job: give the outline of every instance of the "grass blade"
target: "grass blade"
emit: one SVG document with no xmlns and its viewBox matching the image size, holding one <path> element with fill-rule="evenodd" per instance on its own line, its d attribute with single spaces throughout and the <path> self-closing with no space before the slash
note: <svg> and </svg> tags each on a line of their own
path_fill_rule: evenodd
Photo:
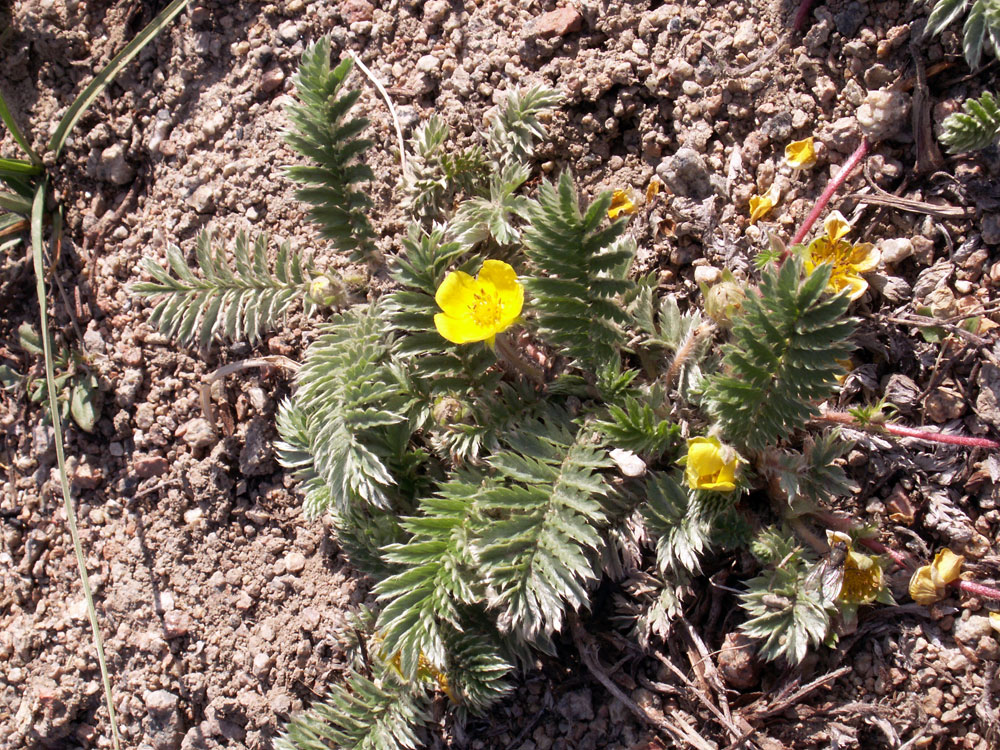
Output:
<svg viewBox="0 0 1000 750">
<path fill-rule="evenodd" d="M 6 126 L 17 143 L 30 158 L 33 163 L 38 165 L 42 164 L 41 159 L 38 155 L 31 147 L 29 143 L 20 130 L 9 109 L 1 92 L 0 95 L 0 118 Z"/>
<path fill-rule="evenodd" d="M 0 207 L 9 211 L 27 216 L 31 214 L 32 202 L 17 194 L 0 190 Z"/>
<path fill-rule="evenodd" d="M 49 143 L 49 149 L 58 157 L 72 128 L 93 102 L 127 64 L 185 8 L 190 0 L 174 0 L 165 8 L 123 49 L 107 65 L 76 98 L 59 123 Z"/>
<path fill-rule="evenodd" d="M 40 166 L 24 160 L 0 157 L 0 178 L 9 175 L 14 177 L 40 175 L 44 169 Z"/>
<path fill-rule="evenodd" d="M 42 182 L 37 187 L 31 211 L 31 237 L 37 296 L 40 310 L 40 324 L 42 339 L 49 410 L 54 430 L 56 454 L 61 486 L 69 530 L 71 535 L 101 671 L 114 749 L 120 750 L 120 743 L 102 639 L 82 548 L 77 529 L 75 511 L 71 496 L 65 461 L 60 414 L 57 398 L 52 353 L 52 343 L 48 323 L 43 261 L 43 231 L 46 183 Z"/>
</svg>

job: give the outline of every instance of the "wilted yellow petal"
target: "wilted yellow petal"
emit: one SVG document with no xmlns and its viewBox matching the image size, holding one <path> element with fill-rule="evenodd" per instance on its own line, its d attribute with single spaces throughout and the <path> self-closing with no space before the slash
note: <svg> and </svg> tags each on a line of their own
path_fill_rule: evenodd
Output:
<svg viewBox="0 0 1000 750">
<path fill-rule="evenodd" d="M 636 209 L 629 191 L 621 190 L 615 190 L 613 194 L 612 201 L 608 211 L 608 217 L 613 220 L 623 213 L 630 215 L 635 213 Z"/>
<path fill-rule="evenodd" d="M 931 605 L 943 598 L 943 589 L 939 590 L 933 580 L 930 566 L 926 565 L 917 569 L 912 576 L 909 585 L 909 593 L 914 602 L 924 605 Z"/>
<path fill-rule="evenodd" d="M 660 180 L 654 177 L 650 182 L 646 190 L 646 203 L 650 202 L 660 191 L 661 185 Z"/>
<path fill-rule="evenodd" d="M 989 612 L 989 622 L 992 628 L 998 633 L 1000 633 L 1000 612 Z"/>
<path fill-rule="evenodd" d="M 740 460 L 739 456 L 730 448 L 721 444 L 717 437 L 696 437 L 687 441 L 688 452 L 685 460 L 686 464 L 685 477 L 686 482 L 691 489 L 695 489 L 722 492 L 730 492 L 736 488 L 735 477 Z"/>
<path fill-rule="evenodd" d="M 764 195 L 751 197 L 749 201 L 750 215 L 750 223 L 754 224 L 760 219 L 765 217 L 774 207 L 780 199 L 780 192 L 776 185 L 772 184 L 771 188 Z"/>
<path fill-rule="evenodd" d="M 863 273 L 873 270 L 878 264 L 880 259 L 880 253 L 872 243 L 862 243 L 853 246 L 849 260 L 850 265 L 856 272 Z"/>
<path fill-rule="evenodd" d="M 844 216 L 838 211 L 833 211 L 827 218 L 824 223 L 826 234 L 831 243 L 836 243 L 843 237 L 850 232 L 851 226 Z"/>
<path fill-rule="evenodd" d="M 959 579 L 961 573 L 961 569 L 965 559 L 964 556 L 957 555 L 946 547 L 938 552 L 931 566 L 931 574 L 935 584 L 940 587 L 943 587 L 950 583 Z"/>
<path fill-rule="evenodd" d="M 785 149 L 785 160 L 788 165 L 794 168 L 799 169 L 809 168 L 816 163 L 816 159 L 813 135 L 802 140 L 793 142 L 787 145 Z"/>
</svg>

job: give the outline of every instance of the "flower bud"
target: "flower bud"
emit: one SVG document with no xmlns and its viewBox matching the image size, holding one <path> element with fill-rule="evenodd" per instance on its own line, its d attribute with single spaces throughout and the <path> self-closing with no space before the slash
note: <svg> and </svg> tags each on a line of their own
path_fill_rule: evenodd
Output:
<svg viewBox="0 0 1000 750">
<path fill-rule="evenodd" d="M 346 294 L 344 286 L 339 278 L 329 273 L 310 280 L 308 291 L 308 299 L 316 305 L 327 307 L 338 307 L 344 304 L 346 300 Z"/>
<path fill-rule="evenodd" d="M 437 400 L 432 408 L 431 415 L 435 423 L 442 427 L 448 427 L 456 423 L 463 421 L 467 414 L 466 406 L 462 402 L 455 398 L 450 396 L 442 396 Z"/>
<path fill-rule="evenodd" d="M 741 309 L 746 295 L 742 286 L 732 279 L 720 281 L 704 292 L 704 311 L 706 315 L 722 328 L 727 328 L 732 324 L 732 319 Z"/>
</svg>

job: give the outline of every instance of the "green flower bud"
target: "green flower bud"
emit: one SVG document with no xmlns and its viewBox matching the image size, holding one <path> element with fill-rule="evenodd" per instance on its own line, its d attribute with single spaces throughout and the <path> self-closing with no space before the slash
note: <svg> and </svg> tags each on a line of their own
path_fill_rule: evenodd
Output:
<svg viewBox="0 0 1000 750">
<path fill-rule="evenodd" d="M 704 310 L 706 315 L 722 328 L 727 328 L 731 325 L 732 319 L 740 310 L 746 295 L 742 286 L 730 278 L 719 282 L 704 292 L 705 299 Z"/>
<path fill-rule="evenodd" d="M 322 276 L 318 276 L 310 281 L 308 289 L 308 297 L 310 301 L 319 306 L 334 307 L 342 306 L 346 300 L 346 292 L 343 284 L 339 278 L 329 273 Z"/>
</svg>

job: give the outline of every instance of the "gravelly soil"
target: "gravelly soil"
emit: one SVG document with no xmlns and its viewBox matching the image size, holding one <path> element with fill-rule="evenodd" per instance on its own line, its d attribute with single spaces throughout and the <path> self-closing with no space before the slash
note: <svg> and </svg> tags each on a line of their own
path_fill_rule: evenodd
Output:
<svg viewBox="0 0 1000 750">
<path fill-rule="evenodd" d="M 788 237 L 862 135 L 854 115 L 872 91 L 895 85 L 900 103 L 885 116 L 867 168 L 875 185 L 909 198 L 976 209 L 975 221 L 945 220 L 847 201 L 840 206 L 883 251 L 883 261 L 857 311 L 865 321 L 844 403 L 888 397 L 908 420 L 992 436 L 1000 429 L 1000 372 L 989 324 L 979 328 L 988 345 L 943 348 L 886 319 L 919 304 L 953 315 L 993 309 L 1000 280 L 997 151 L 947 160 L 931 150 L 918 158 L 911 110 L 918 59 L 929 69 L 929 119 L 935 125 L 988 80 L 995 63 L 968 77 L 956 33 L 919 42 L 923 10 L 906 3 L 832 0 L 816 10 L 804 33 L 785 37 L 795 8 L 781 3 L 580 0 L 554 18 L 552 1 L 290 2 L 196 2 L 128 68 L 81 122 L 54 181 L 69 227 L 56 273 L 55 324 L 87 351 L 102 379 L 104 413 L 94 433 L 69 432 L 77 513 L 97 596 L 123 737 L 130 748 L 267 748 L 279 725 L 340 675 L 346 614 L 366 598 L 369 585 L 350 569 L 321 521 L 304 522 L 292 480 L 279 472 L 271 454 L 273 413 L 290 386 L 281 371 L 246 371 L 212 387 L 215 425 L 204 417 L 197 387 L 218 366 L 257 354 L 299 356 L 310 330 L 299 316 L 263 343 L 181 351 L 146 324 L 147 309 L 128 293 L 142 257 L 163 258 L 167 242 L 191 250 L 196 233 L 208 225 L 225 241 L 241 229 L 263 231 L 339 266 L 309 224 L 282 169 L 295 158 L 281 140 L 292 75 L 306 43 L 330 33 L 336 52 L 355 50 L 388 86 L 406 130 L 436 110 L 463 139 L 480 127 L 487 112 L 510 87 L 543 81 L 565 92 L 566 106 L 551 122 L 552 142 L 540 154 L 543 172 L 571 168 L 585 191 L 632 186 L 641 195 L 656 173 L 673 193 L 635 220 L 640 272 L 658 271 L 664 288 L 692 301 L 725 268 L 746 275 L 770 228 Z M 859 630 L 793 673 L 768 665 L 749 687 L 727 691 L 732 713 L 752 719 L 758 748 L 899 747 L 985 748 L 996 747 L 998 642 L 985 619 L 988 603 L 964 598 L 933 607 L 884 608 L 862 618 Z M 54 468 L 53 435 L 23 398 L 2 396 L 4 481 L 0 495 L 0 747 L 109 747 L 106 712 Z M 945 544 L 970 556 L 981 579 L 997 575 L 998 467 L 992 458 L 962 449 L 892 444 L 861 435 L 848 463 L 864 490 L 844 509 L 884 530 L 886 540 L 920 555 Z M 152 17 L 162 3 L 20 1 L 1 16 L 0 88 L 39 147 L 82 84 Z M 492 749 L 667 747 L 592 680 L 568 645 L 565 658 L 540 663 L 508 703 L 466 727 L 429 728 L 428 745 Z M 672 672 L 611 642 L 601 656 L 638 705 L 682 719 L 719 748 L 734 739 Z M 29 260 L 18 249 L 6 259 L 0 281 L 0 356 L 23 371 L 38 365 L 15 344 L 21 322 L 37 323 Z M 375 218 L 383 250 L 393 252 L 404 222 L 397 195 L 398 163 L 389 148 L 373 151 Z M 712 650 L 738 622 L 732 597 L 701 582 L 687 618 Z M 810 133 L 821 143 L 819 166 L 799 175 L 781 164 L 785 144 Z M 377 144 L 395 142 L 385 105 L 366 87 L 361 100 Z M 762 226 L 748 226 L 748 199 L 776 182 L 784 197 Z M 713 678 L 681 637 L 661 649 L 699 684 Z M 782 708 L 779 697 L 841 666 L 844 674 Z M 889 520 L 905 497 L 917 517 L 907 530 Z M 893 584 L 904 602 L 906 579 L 899 573 Z M 866 187 L 859 173 L 842 194 Z"/>
</svg>

